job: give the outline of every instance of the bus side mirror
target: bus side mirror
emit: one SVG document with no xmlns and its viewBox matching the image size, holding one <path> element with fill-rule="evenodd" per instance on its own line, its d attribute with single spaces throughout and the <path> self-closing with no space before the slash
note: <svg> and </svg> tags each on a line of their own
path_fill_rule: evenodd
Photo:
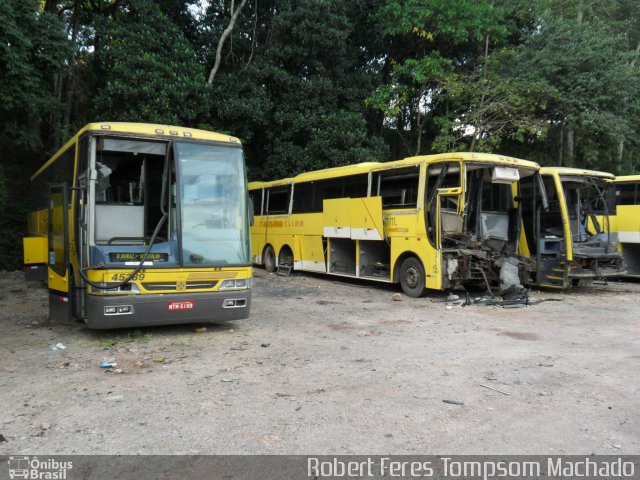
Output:
<svg viewBox="0 0 640 480">
<path fill-rule="evenodd" d="M 254 208 L 253 203 L 249 197 L 248 200 L 248 210 L 249 216 L 250 226 L 253 226 L 254 224 Z"/>
</svg>

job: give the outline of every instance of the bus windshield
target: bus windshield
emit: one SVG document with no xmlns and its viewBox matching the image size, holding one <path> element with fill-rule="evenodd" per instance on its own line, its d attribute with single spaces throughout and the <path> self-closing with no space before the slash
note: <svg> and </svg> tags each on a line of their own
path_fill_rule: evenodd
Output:
<svg viewBox="0 0 640 480">
<path fill-rule="evenodd" d="M 178 165 L 180 192 L 182 242 L 182 256 L 184 264 L 193 266 L 228 265 L 245 265 L 250 263 L 249 236 L 247 221 L 246 188 L 242 149 L 203 144 L 176 142 L 174 146 L 175 155 Z"/>
</svg>

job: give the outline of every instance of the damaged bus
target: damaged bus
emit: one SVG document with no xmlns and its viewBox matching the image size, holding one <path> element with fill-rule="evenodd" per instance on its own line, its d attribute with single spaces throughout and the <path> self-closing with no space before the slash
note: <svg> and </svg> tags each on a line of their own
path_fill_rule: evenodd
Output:
<svg viewBox="0 0 640 480">
<path fill-rule="evenodd" d="M 252 270 L 250 252 L 249 211 L 247 205 L 245 166 L 241 144 L 236 138 L 205 131 L 170 126 L 127 123 L 93 123 L 85 126 L 32 176 L 32 192 L 28 226 L 28 237 L 24 238 L 24 256 L 26 279 L 47 281 L 49 291 L 50 317 L 57 320 L 78 319 L 97 329 L 198 322 L 212 322 L 245 318 L 250 314 Z"/>
<path fill-rule="evenodd" d="M 611 227 L 612 231 L 617 233 L 627 270 L 627 276 L 640 278 L 640 175 L 630 175 L 626 176 L 618 176 L 613 180 L 614 198 L 612 209 Z"/>
<path fill-rule="evenodd" d="M 537 163 L 497 155 L 474 153 L 452 153 L 417 157 L 385 163 L 365 163 L 305 173 L 292 178 L 269 182 L 249 183 L 250 198 L 256 215 L 252 231 L 252 254 L 254 263 L 262 265 L 269 271 L 288 273 L 293 269 L 400 284 L 404 292 L 411 297 L 421 296 L 426 288 L 438 290 L 460 288 L 478 284 L 490 290 L 528 283 L 532 261 L 518 252 L 522 221 L 521 209 L 514 195 L 520 182 L 530 181 L 538 200 L 547 205 Z"/>
<path fill-rule="evenodd" d="M 521 252 L 535 259 L 534 281 L 538 286 L 565 289 L 582 281 L 623 275 L 625 271 L 623 259 L 619 249 L 617 234 L 610 229 L 609 206 L 609 187 L 614 175 L 603 172 L 561 167 L 554 168 L 548 167 L 540 170 L 550 207 L 543 212 L 527 199 L 527 185 L 521 186 L 524 233 L 526 238 L 521 244 Z"/>
</svg>

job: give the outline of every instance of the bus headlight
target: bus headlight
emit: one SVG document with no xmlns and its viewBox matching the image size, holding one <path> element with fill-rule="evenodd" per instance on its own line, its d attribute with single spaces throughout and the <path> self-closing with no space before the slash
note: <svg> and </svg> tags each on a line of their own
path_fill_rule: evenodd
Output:
<svg viewBox="0 0 640 480">
<path fill-rule="evenodd" d="M 222 280 L 219 290 L 223 291 L 226 290 L 242 290 L 251 288 L 251 279 L 232 279 Z"/>
<path fill-rule="evenodd" d="M 140 291 L 137 284 L 133 283 L 127 283 L 118 287 L 117 288 L 118 282 L 98 282 L 96 287 L 89 285 L 87 287 L 89 292 L 93 294 L 102 295 L 119 295 L 135 293 L 140 293 Z"/>
</svg>

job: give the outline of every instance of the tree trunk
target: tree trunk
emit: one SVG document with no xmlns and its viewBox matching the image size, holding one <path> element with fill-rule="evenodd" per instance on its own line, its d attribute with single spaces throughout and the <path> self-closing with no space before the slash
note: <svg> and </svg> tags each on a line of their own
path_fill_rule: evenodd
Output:
<svg viewBox="0 0 640 480">
<path fill-rule="evenodd" d="M 574 166 L 574 128 L 569 128 L 566 133 L 567 147 L 567 166 Z"/>
<path fill-rule="evenodd" d="M 76 84 L 76 73 L 77 57 L 76 59 L 77 50 L 70 53 L 68 60 L 69 70 L 69 75 L 65 103 L 65 109 L 62 124 L 64 126 L 69 125 L 70 121 L 72 108 L 74 103 Z M 79 16 L 79 10 L 82 8 L 83 0 L 80 0 L 75 3 L 70 26 L 71 30 L 71 41 L 75 46 L 77 39 Z"/>
<path fill-rule="evenodd" d="M 208 83 L 212 84 L 220 65 L 222 54 L 222 50 L 224 43 L 229 35 L 230 35 L 241 12 L 248 0 L 242 0 L 238 7 L 234 12 L 234 0 L 232 0 L 230 11 L 231 15 L 232 15 L 228 26 L 223 32 L 218 42 L 214 66 L 211 70 L 208 79 Z"/>
<path fill-rule="evenodd" d="M 563 165 L 564 142 L 564 123 L 561 123 L 560 130 L 559 140 L 558 157 L 558 165 L 561 166 Z"/>
<path fill-rule="evenodd" d="M 625 141 L 623 137 L 622 139 L 620 139 L 618 143 L 617 154 L 617 170 L 619 170 L 615 173 L 620 173 L 622 165 L 623 160 L 624 146 Z"/>
<path fill-rule="evenodd" d="M 486 97 L 487 85 L 487 68 L 489 44 L 489 35 L 487 34 L 485 38 L 484 60 L 483 71 L 483 88 L 477 113 L 473 139 L 470 147 L 470 151 L 473 152 L 475 148 L 476 141 L 480 144 L 484 130 L 482 126 L 483 121 L 482 114 L 484 107 L 484 102 Z"/>
</svg>

